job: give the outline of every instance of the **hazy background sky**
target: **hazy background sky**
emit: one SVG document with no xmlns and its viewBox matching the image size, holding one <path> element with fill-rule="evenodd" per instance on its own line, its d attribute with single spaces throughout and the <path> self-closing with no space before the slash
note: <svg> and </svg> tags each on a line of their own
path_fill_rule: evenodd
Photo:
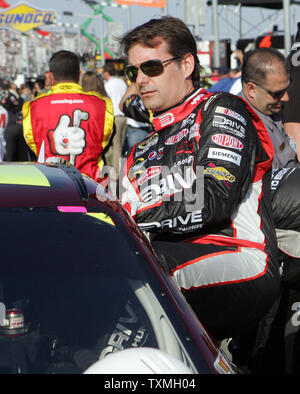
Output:
<svg viewBox="0 0 300 394">
<path fill-rule="evenodd" d="M 167 10 L 134 5 L 130 7 L 130 19 L 127 10 L 123 8 L 105 7 L 104 12 L 108 15 L 113 18 L 115 22 L 122 22 L 123 32 L 128 29 L 128 20 L 131 28 L 146 21 L 153 17 L 161 16 L 165 13 L 185 19 L 185 0 L 167 0 Z M 29 1 L 9 0 L 5 0 L 12 6 L 25 3 L 41 9 L 56 11 L 57 20 L 64 23 L 82 24 L 87 20 L 87 16 L 93 14 L 93 9 L 82 0 L 33 0 Z M 272 30 L 273 25 L 278 25 L 280 31 L 284 31 L 284 14 L 283 10 L 278 11 L 262 8 L 242 7 L 242 30 L 243 38 L 254 38 L 263 33 Z M 239 36 L 238 21 L 239 21 L 237 7 L 233 6 L 218 6 L 219 20 L 219 39 L 231 39 L 234 45 Z M 199 26 L 198 35 L 203 39 L 213 39 L 212 7 L 205 5 L 205 24 Z M 295 34 L 297 22 L 300 21 L 300 5 L 293 5 L 291 8 L 291 33 Z M 99 29 L 99 22 L 95 21 L 89 27 L 89 32 L 98 35 Z M 74 16 L 63 16 L 63 11 L 71 11 L 75 14 L 80 14 L 82 17 Z M 106 22 L 104 22 L 104 34 L 106 30 Z"/>
</svg>

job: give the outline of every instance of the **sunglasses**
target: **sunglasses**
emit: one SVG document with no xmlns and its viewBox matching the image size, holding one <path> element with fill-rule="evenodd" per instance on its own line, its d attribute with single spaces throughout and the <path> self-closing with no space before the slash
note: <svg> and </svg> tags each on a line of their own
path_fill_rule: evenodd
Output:
<svg viewBox="0 0 300 394">
<path fill-rule="evenodd" d="M 253 83 L 268 93 L 273 99 L 278 100 L 282 98 L 286 92 L 289 86 L 287 88 L 280 90 L 276 91 L 272 91 L 257 83 L 252 81 L 248 81 Z"/>
<path fill-rule="evenodd" d="M 139 69 L 140 70 L 146 75 L 150 77 L 154 77 L 158 76 L 162 74 L 164 70 L 164 64 L 173 60 L 177 59 L 177 57 L 173 57 L 168 59 L 164 61 L 162 61 L 158 59 L 154 59 L 146 61 L 135 66 L 127 66 L 125 69 L 128 78 L 131 82 L 135 82 L 138 74 Z"/>
</svg>

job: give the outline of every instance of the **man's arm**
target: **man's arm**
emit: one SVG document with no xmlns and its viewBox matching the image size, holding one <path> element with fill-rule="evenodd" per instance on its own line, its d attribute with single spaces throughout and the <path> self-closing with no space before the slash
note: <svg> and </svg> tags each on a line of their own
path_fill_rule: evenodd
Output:
<svg viewBox="0 0 300 394">
<path fill-rule="evenodd" d="M 120 102 L 119 107 L 122 112 L 124 112 L 124 105 L 126 98 L 127 98 L 132 95 L 139 95 L 138 87 L 137 87 L 135 83 L 131 83 L 128 87 Z"/>
<path fill-rule="evenodd" d="M 146 123 L 152 125 L 152 113 L 148 111 L 144 105 L 142 100 L 139 95 L 138 89 L 135 83 L 131 83 L 128 88 L 126 92 L 123 96 L 120 103 L 120 109 L 126 116 L 135 120 L 139 122 Z"/>
<path fill-rule="evenodd" d="M 292 122 L 287 122 L 285 123 L 284 124 L 284 129 L 286 132 L 292 139 L 296 145 L 296 151 L 298 162 L 300 162 L 300 123 Z"/>
</svg>

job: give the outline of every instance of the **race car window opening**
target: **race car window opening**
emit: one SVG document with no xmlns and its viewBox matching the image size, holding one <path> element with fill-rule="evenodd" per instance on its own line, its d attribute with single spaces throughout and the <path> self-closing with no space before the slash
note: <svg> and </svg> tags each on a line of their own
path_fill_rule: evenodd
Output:
<svg viewBox="0 0 300 394">
<path fill-rule="evenodd" d="M 167 315 L 158 301 L 149 284 L 131 280 L 129 282 L 137 298 L 145 310 L 153 328 L 158 343 L 159 349 L 164 351 L 184 362 L 188 367 L 192 369 L 195 374 L 197 370 L 186 350 L 183 344 L 170 321 Z"/>
</svg>

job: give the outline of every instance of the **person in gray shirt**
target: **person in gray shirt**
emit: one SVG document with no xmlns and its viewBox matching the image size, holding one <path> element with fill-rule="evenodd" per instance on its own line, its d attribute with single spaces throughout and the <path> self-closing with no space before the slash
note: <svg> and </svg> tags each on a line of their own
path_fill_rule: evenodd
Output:
<svg viewBox="0 0 300 394">
<path fill-rule="evenodd" d="M 269 134 L 274 148 L 273 168 L 300 167 L 300 164 L 297 159 L 295 145 L 290 136 L 288 136 L 284 129 L 281 115 L 283 106 L 289 99 L 287 91 L 290 83 L 290 77 L 288 65 L 284 56 L 277 50 L 273 48 L 258 48 L 245 54 L 242 70 L 242 90 L 240 96 L 246 100 L 251 106 L 264 123 Z"/>
</svg>

